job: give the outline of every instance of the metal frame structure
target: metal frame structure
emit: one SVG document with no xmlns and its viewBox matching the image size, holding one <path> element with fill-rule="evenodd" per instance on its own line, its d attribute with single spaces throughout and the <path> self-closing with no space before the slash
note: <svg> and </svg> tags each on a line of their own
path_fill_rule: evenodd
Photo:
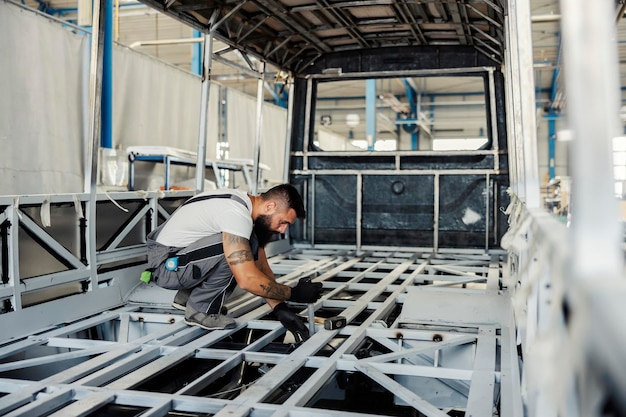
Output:
<svg viewBox="0 0 626 417">
<path fill-rule="evenodd" d="M 359 49 L 411 46 L 445 45 L 464 46 L 470 45 L 482 54 L 501 62 L 504 55 L 504 18 L 506 7 L 503 1 L 493 0 L 460 2 L 436 1 L 420 3 L 377 1 L 360 2 L 330 1 L 313 1 L 305 4 L 297 1 L 255 0 L 242 3 L 233 3 L 226 1 L 214 1 L 199 3 L 186 0 L 147 0 L 146 4 L 205 33 L 215 15 L 222 17 L 222 25 L 212 32 L 216 38 L 240 50 L 244 44 L 246 52 L 262 57 L 267 62 L 277 67 L 294 72 L 306 71 L 307 67 L 326 54 Z"/>
<path fill-rule="evenodd" d="M 324 399 L 337 401 L 335 384 L 342 378 L 366 377 L 394 398 L 395 410 L 416 410 L 426 415 L 447 415 L 432 395 L 430 384 L 436 384 L 444 398 L 454 398 L 445 407 L 483 415 L 497 409 L 503 415 L 521 415 L 521 398 L 516 395 L 517 357 L 512 312 L 507 292 L 502 290 L 505 252 L 464 251 L 460 252 L 376 249 L 364 251 L 337 248 L 324 250 L 299 249 L 272 258 L 272 268 L 281 275 L 279 281 L 289 284 L 304 276 L 315 276 L 324 283 L 325 295 L 315 305 L 316 315 L 341 313 L 349 324 L 344 328 L 330 331 L 317 324 L 315 335 L 298 347 L 285 342 L 284 328 L 276 320 L 266 318 L 269 310 L 257 297 L 243 296 L 227 305 L 239 321 L 236 329 L 208 332 L 182 324 L 182 313 L 163 303 L 133 303 L 133 294 L 124 306 L 10 343 L 1 348 L 0 391 L 8 394 L 0 398 L 0 412 L 8 416 L 44 415 L 44 410 L 55 410 L 51 416 L 97 415 L 128 409 L 143 415 L 165 416 L 170 412 L 217 416 L 374 415 L 357 410 L 333 411 L 333 407 L 315 406 Z M 255 381 L 229 388 L 234 394 L 225 399 L 212 398 L 202 391 L 233 370 L 241 373 L 245 367 L 262 370 Z M 173 393 L 142 387 L 154 378 L 167 373 L 181 381 Z M 458 310 L 417 320 L 413 311 L 418 300 L 423 311 L 442 311 L 444 303 L 454 299 Z M 190 376 L 181 371 L 184 361 L 215 362 L 201 373 Z M 234 350 L 226 342 L 244 335 L 247 342 L 242 349 Z M 272 353 L 268 346 L 276 343 L 293 349 L 289 352 Z M 272 394 L 286 389 L 288 393 L 279 404 L 271 403 Z M 479 312 L 467 296 L 480 296 L 484 303 Z M 307 376 L 297 383 L 286 381 L 303 371 Z M 363 348 L 365 342 L 379 346 L 375 350 Z M 17 371 L 23 378 L 6 377 Z M 99 335 L 86 341 L 85 334 Z M 466 308 L 475 313 L 469 318 Z"/>
<path fill-rule="evenodd" d="M 498 189 L 494 179 L 506 173 L 506 169 L 501 166 L 497 131 L 498 121 L 494 76 L 495 68 L 491 67 L 401 71 L 374 71 L 363 73 L 315 74 L 306 76 L 307 92 L 305 105 L 302 150 L 291 151 L 292 165 L 299 167 L 291 170 L 292 180 L 304 181 L 310 203 L 308 208 L 310 228 L 310 233 L 304 235 L 304 240 L 314 246 L 318 244 L 315 234 L 316 208 L 316 184 L 319 178 L 337 176 L 346 178 L 355 177 L 356 190 L 355 228 L 355 237 L 354 244 L 358 250 L 363 245 L 362 236 L 364 227 L 363 220 L 363 197 L 365 193 L 363 183 L 364 177 L 385 176 L 391 178 L 395 177 L 410 180 L 415 177 L 432 178 L 433 188 L 432 246 L 435 251 L 439 249 L 440 181 L 441 176 L 463 176 L 484 178 L 484 214 L 485 221 L 483 246 L 486 250 L 498 243 L 499 236 L 498 225 Z M 489 121 L 492 128 L 491 136 L 492 144 L 491 149 L 471 151 L 450 151 L 446 152 L 434 151 L 340 152 L 312 150 L 311 125 L 313 98 L 312 94 L 314 82 L 329 79 L 334 80 L 363 79 L 387 77 L 415 77 L 433 75 L 441 75 L 470 74 L 484 75 L 490 87 L 486 99 L 491 103 Z M 419 160 L 440 159 L 447 157 L 484 158 L 486 162 L 474 167 L 468 164 L 463 167 L 451 165 L 443 167 L 423 165 L 414 161 Z M 350 159 L 361 161 L 346 168 L 342 166 L 343 162 Z M 421 198 L 429 199 L 428 195 Z"/>
<path fill-rule="evenodd" d="M 505 8 L 492 0 L 482 2 L 498 14 L 477 13 L 495 26 L 494 30 L 506 28 L 504 55 L 508 122 L 508 159 L 510 182 L 509 228 L 500 243 L 506 249 L 419 247 L 362 244 L 363 174 L 387 175 L 388 170 L 354 170 L 326 171 L 311 164 L 315 156 L 306 146 L 286 154 L 303 162 L 302 168 L 290 165 L 292 178 L 310 176 L 312 207 L 316 207 L 316 177 L 327 174 L 355 176 L 357 241 L 347 245 L 319 245 L 314 235 L 270 258 L 279 281 L 289 285 L 306 276 L 323 283 L 324 296 L 312 306 L 314 317 L 345 316 L 348 326 L 333 330 L 314 323 L 314 335 L 296 345 L 260 298 L 242 294 L 227 304 L 238 325 L 235 329 L 207 331 L 182 324 L 182 314 L 169 306 L 173 293 L 137 281 L 146 259 L 141 239 L 191 193 L 97 194 L 95 184 L 99 115 L 100 37 L 95 33 L 92 51 L 90 137 L 85 192 L 81 195 L 0 197 L 0 222 L 2 257 L 0 371 L 0 414 L 11 416 L 195 415 L 234 416 L 370 416 L 391 415 L 438 416 L 598 416 L 626 411 L 625 333 L 619 319 L 626 314 L 621 241 L 611 186 L 609 150 L 618 115 L 616 93 L 612 2 L 563 1 L 564 50 L 573 132 L 575 210 L 571 230 L 538 208 L 533 98 L 521 89 L 532 77 L 528 70 L 529 24 L 528 2 L 511 0 Z M 28 275 L 27 268 L 37 271 L 35 258 L 24 259 L 33 241 L 61 265 L 60 270 Z M 202 18 L 206 7 L 173 1 L 166 8 Z M 263 50 L 303 69 L 289 50 L 282 53 L 264 43 Z M 308 134 L 311 120 L 294 120 L 292 95 L 288 124 Z M 352 22 L 347 21 L 348 38 L 373 47 Z M 275 14 L 285 24 L 285 12 L 271 2 L 249 2 Z M 391 154 L 390 173 L 404 172 L 402 160 L 413 155 Z M 305 27 L 295 22 L 280 47 L 303 35 Z M 453 8 L 454 2 L 430 2 L 439 12 Z M 61 232 L 44 226 L 69 217 Z M 249 37 L 265 20 L 259 15 L 245 34 Z M 487 40 L 457 33 L 455 38 L 484 44 Z M 578 34 L 597 33 L 601 48 Z M 408 174 L 442 176 L 446 171 L 417 171 Z M 486 185 L 500 163 L 483 172 Z M 132 213 L 119 217 L 119 206 L 135 207 Z M 45 295 L 43 300 L 24 302 L 33 292 Z M 309 115 L 312 91 L 309 87 L 305 106 Z M 437 210 L 440 195 L 435 187 L 433 209 Z M 302 305 L 292 305 L 305 317 L 309 311 Z M 96 10 L 93 28 L 103 29 Z M 592 111 L 581 104 L 583 99 L 594 104 Z M 488 154 L 497 159 L 500 147 Z M 250 6 L 242 1 L 234 10 Z M 593 154 L 593 164 L 583 159 Z M 205 145 L 200 133 L 199 150 Z"/>
</svg>

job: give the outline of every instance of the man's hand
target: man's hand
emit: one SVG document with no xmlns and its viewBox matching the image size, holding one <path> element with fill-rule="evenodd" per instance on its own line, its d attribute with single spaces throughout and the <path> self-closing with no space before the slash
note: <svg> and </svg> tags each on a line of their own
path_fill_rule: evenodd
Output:
<svg viewBox="0 0 626 417">
<path fill-rule="evenodd" d="M 313 283 L 310 278 L 303 278 L 299 280 L 297 285 L 291 288 L 291 295 L 289 300 L 296 302 L 303 303 L 312 303 L 316 301 L 320 298 L 322 290 L 322 283 Z"/>
<path fill-rule="evenodd" d="M 298 343 L 308 339 L 309 335 L 309 331 L 297 314 L 290 310 L 283 301 L 275 306 L 273 311 L 275 316 L 276 316 L 283 326 L 293 334 L 295 339 Z"/>
</svg>

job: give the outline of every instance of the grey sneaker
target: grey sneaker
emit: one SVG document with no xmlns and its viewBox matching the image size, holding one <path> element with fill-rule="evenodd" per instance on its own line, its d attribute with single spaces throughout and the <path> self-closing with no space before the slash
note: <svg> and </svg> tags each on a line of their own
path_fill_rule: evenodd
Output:
<svg viewBox="0 0 626 417">
<path fill-rule="evenodd" d="M 192 290 L 191 288 L 185 288 L 178 290 L 171 305 L 175 308 L 184 311 L 186 310 L 186 306 L 187 302 Z"/>
<path fill-rule="evenodd" d="M 231 329 L 236 327 L 236 320 L 220 314 L 207 314 L 193 310 L 190 306 L 186 309 L 184 322 L 189 325 L 197 326 L 208 330 L 225 329 Z"/>
</svg>

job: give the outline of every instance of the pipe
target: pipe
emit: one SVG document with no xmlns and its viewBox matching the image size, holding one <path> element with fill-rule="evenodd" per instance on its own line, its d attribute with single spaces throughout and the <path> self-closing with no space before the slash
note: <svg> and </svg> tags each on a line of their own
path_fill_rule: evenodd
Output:
<svg viewBox="0 0 626 417">
<path fill-rule="evenodd" d="M 205 164 L 206 154 L 206 138 L 208 126 L 208 115 L 210 96 L 211 73 L 213 41 L 213 32 L 211 31 L 203 37 L 204 43 L 204 47 L 201 90 L 200 117 L 197 145 L 196 178 L 196 193 L 200 193 L 204 191 Z M 211 19 L 210 25 L 212 25 L 216 15 L 214 14 Z"/>
<path fill-rule="evenodd" d="M 419 113 L 421 109 L 420 105 L 418 105 L 417 101 L 422 101 L 420 96 L 409 82 L 407 78 L 402 78 L 402 81 L 405 87 L 406 94 L 410 107 L 410 111 L 412 115 L 414 115 L 417 120 L 419 120 Z M 419 150 L 419 128 L 411 133 L 411 150 Z"/>
<path fill-rule="evenodd" d="M 251 187 L 251 194 L 256 195 L 259 190 L 259 172 L 262 132 L 262 114 L 264 98 L 263 92 L 264 84 L 265 62 L 261 62 L 259 72 L 261 75 L 257 82 L 257 95 L 256 118 L 256 137 L 254 149 L 253 177 Z"/>
<path fill-rule="evenodd" d="M 531 17 L 531 23 L 543 23 L 558 22 L 562 19 L 560 14 L 546 14 L 544 15 L 535 15 Z"/>
<path fill-rule="evenodd" d="M 102 91 L 102 112 L 101 139 L 100 144 L 102 148 L 113 149 L 112 116 L 113 112 L 112 93 L 113 88 L 112 84 L 113 60 L 112 54 L 113 48 L 113 0 L 106 0 L 105 10 L 104 35 L 103 68 Z"/>
<path fill-rule="evenodd" d="M 155 40 L 137 41 L 132 43 L 129 47 L 132 49 L 142 46 L 165 45 L 181 44 L 194 43 L 199 43 L 203 42 L 204 38 L 202 37 L 195 37 L 191 38 L 166 39 L 159 40 Z"/>
<path fill-rule="evenodd" d="M 366 138 L 369 150 L 375 150 L 376 134 L 376 101 L 377 97 L 376 92 L 376 79 L 367 79 L 366 82 Z"/>
</svg>

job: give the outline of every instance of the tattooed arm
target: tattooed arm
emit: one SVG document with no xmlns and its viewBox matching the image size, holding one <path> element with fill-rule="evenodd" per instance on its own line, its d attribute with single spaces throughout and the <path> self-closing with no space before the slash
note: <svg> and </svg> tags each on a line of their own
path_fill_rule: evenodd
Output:
<svg viewBox="0 0 626 417">
<path fill-rule="evenodd" d="M 275 281 L 266 259 L 264 249 L 259 249 L 259 260 L 255 263 L 248 239 L 235 235 L 224 232 L 222 232 L 224 253 L 228 264 L 237 282 L 238 286 L 242 289 L 265 298 L 267 302 L 272 308 L 280 302 L 288 299 L 291 295 L 291 288 Z"/>
<path fill-rule="evenodd" d="M 264 274 L 273 279 L 274 277 L 275 279 L 274 274 L 269 265 L 264 248 L 260 247 L 258 251 L 258 259 L 255 263 L 259 270 L 261 270 Z"/>
</svg>

